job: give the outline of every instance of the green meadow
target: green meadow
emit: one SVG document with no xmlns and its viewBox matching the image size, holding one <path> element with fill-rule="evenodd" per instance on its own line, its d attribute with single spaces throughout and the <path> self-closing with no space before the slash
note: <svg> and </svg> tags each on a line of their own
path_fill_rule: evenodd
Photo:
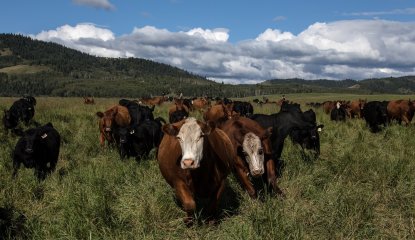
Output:
<svg viewBox="0 0 415 240">
<path fill-rule="evenodd" d="M 321 135 L 321 156 L 313 160 L 308 153 L 303 154 L 301 149 L 287 138 L 281 159 L 286 163 L 278 183 L 287 196 L 283 199 L 262 193 L 259 199 L 253 200 L 243 191 L 232 174 L 227 178 L 227 186 L 220 205 L 222 219 L 217 225 L 205 224 L 203 217 L 196 216 L 200 223 L 188 228 L 183 222 L 184 213 L 174 197 L 173 191 L 160 174 L 154 151 L 147 159 L 138 162 L 133 158 L 122 161 L 115 149 L 101 149 L 98 139 L 99 133 L 96 112 L 104 110 L 118 102 L 118 98 L 95 98 L 96 105 L 83 105 L 83 98 L 65 98 L 37 97 L 35 120 L 43 124 L 51 122 L 61 135 L 62 139 L 59 161 L 56 170 L 43 181 L 39 183 L 31 170 L 21 167 L 16 178 L 12 178 L 12 152 L 19 137 L 0 131 L 0 239 L 184 239 L 415 239 L 415 123 L 407 127 L 393 124 L 377 134 L 371 133 L 362 119 L 349 119 L 343 123 L 332 122 L 322 109 L 316 109 L 318 122 L 325 125 Z M 330 94 L 299 94 L 285 96 L 290 100 L 300 103 L 303 110 L 308 110 L 306 102 L 322 102 L 326 100 L 352 100 L 360 98 L 370 100 L 415 99 L 415 96 Z M 261 107 L 254 104 L 254 113 L 274 113 L 280 110 L 276 105 L 266 104 Z M 155 108 L 154 115 L 168 120 L 167 111 L 170 102 Z M 0 98 L 0 109 L 8 109 L 17 98 Z M 282 96 L 266 96 L 271 100 L 277 100 Z M 190 114 L 201 119 L 199 111 Z M 251 100 L 256 97 L 242 99 Z"/>
</svg>

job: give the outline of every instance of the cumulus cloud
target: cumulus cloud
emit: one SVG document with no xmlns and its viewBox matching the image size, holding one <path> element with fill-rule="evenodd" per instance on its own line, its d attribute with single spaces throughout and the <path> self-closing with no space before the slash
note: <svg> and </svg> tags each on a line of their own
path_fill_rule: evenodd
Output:
<svg viewBox="0 0 415 240">
<path fill-rule="evenodd" d="M 107 10 L 113 10 L 116 8 L 107 0 L 72 0 L 75 4 L 82 5 L 90 6 L 95 8 L 99 8 Z"/>
<path fill-rule="evenodd" d="M 32 37 L 42 40 L 57 42 L 69 47 L 98 56 L 113 57 L 135 57 L 149 59 L 175 66 L 220 82 L 239 83 L 255 83 L 269 79 L 282 78 L 292 78 L 317 79 L 321 78 L 336 79 L 344 79 L 348 78 L 359 79 L 377 77 L 411 75 L 415 74 L 415 23 L 408 23 L 380 20 L 350 20 L 325 23 L 314 23 L 297 35 L 276 29 L 266 29 L 254 39 L 249 39 L 236 43 L 229 43 L 229 30 L 224 28 L 208 29 L 195 28 L 188 31 L 172 32 L 166 29 L 161 29 L 151 26 L 133 29 L 131 33 L 120 36 L 116 36 L 108 29 L 91 24 L 79 24 L 75 26 L 65 25 L 54 30 L 44 31 Z"/>
</svg>

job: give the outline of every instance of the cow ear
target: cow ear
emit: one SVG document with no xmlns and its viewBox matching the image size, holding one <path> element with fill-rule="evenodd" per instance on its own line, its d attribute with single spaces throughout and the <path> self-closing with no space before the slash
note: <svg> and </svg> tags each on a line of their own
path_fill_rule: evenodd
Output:
<svg viewBox="0 0 415 240">
<path fill-rule="evenodd" d="M 177 136 L 178 132 L 179 134 L 179 129 L 178 127 L 171 124 L 165 124 L 164 126 L 163 124 L 162 131 L 165 133 L 172 136 Z"/>
<path fill-rule="evenodd" d="M 100 118 L 104 117 L 104 113 L 100 112 L 97 112 L 96 115 Z"/>
</svg>

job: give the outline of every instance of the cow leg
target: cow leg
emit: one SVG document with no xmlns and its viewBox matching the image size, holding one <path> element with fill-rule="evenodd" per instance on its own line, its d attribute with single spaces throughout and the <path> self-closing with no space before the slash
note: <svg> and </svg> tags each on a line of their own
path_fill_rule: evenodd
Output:
<svg viewBox="0 0 415 240">
<path fill-rule="evenodd" d="M 242 186 L 248 193 L 250 197 L 254 199 L 257 198 L 257 194 L 255 189 L 253 185 L 249 179 L 248 174 L 244 169 L 244 168 L 236 166 L 236 174 Z M 240 161 L 242 161 L 238 155 L 239 162 Z"/>
<path fill-rule="evenodd" d="M 406 114 L 403 114 L 402 119 L 405 123 L 406 126 L 409 125 L 410 122 Z"/>
<path fill-rule="evenodd" d="M 180 182 L 176 184 L 175 189 L 176 195 L 182 204 L 182 206 L 187 215 L 184 219 L 184 221 L 187 226 L 191 226 L 193 223 L 193 219 L 194 213 L 196 209 L 196 204 L 189 188 L 184 182 L 180 181 Z"/>
<path fill-rule="evenodd" d="M 99 138 L 100 143 L 101 147 L 104 147 L 105 145 L 105 137 L 103 133 L 101 131 Z"/>
<path fill-rule="evenodd" d="M 215 196 L 210 198 L 207 209 L 207 213 L 209 218 L 211 218 L 212 219 L 208 222 L 214 224 L 217 218 L 217 210 L 219 201 L 222 194 L 225 188 L 225 180 L 224 178 L 221 182 L 220 186 L 218 188 L 215 192 L 216 193 Z"/>
<path fill-rule="evenodd" d="M 284 194 L 277 184 L 277 176 L 275 170 L 276 168 L 274 160 L 270 159 L 266 162 L 267 184 L 271 187 L 273 192 L 279 195 L 281 195 L 283 196 Z"/>
</svg>

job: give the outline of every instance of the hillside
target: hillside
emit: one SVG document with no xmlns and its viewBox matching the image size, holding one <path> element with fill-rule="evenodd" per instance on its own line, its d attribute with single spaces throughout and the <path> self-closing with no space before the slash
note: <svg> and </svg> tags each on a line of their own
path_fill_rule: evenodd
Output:
<svg viewBox="0 0 415 240">
<path fill-rule="evenodd" d="M 135 58 L 124 59 L 96 57 L 53 43 L 43 42 L 19 35 L 5 34 L 0 34 L 0 82 L 4 87 L 0 91 L 0 95 L 10 95 L 28 93 L 39 95 L 72 96 L 92 95 L 97 96 L 130 96 L 159 95 L 163 92 L 188 91 L 194 91 L 195 86 L 202 91 L 206 91 L 207 87 L 219 84 L 178 68 L 148 60 Z"/>
<path fill-rule="evenodd" d="M 55 43 L 39 41 L 24 36 L 11 34 L 0 34 L 0 92 L 0 96 L 18 96 L 25 94 L 52 96 L 81 96 L 90 95 L 98 97 L 140 97 L 154 95 L 159 95 L 163 93 L 174 94 L 182 93 L 187 96 L 199 96 L 204 95 L 224 97 L 244 97 L 248 96 L 290 93 L 299 93 L 322 92 L 368 94 L 379 93 L 408 94 L 415 93 L 415 76 L 409 76 L 396 78 L 370 79 L 358 81 L 349 79 L 340 81 L 326 80 L 280 79 L 267 80 L 259 84 L 249 85 L 232 85 L 215 82 L 176 67 L 144 59 L 134 58 L 109 58 L 97 57 L 77 51 Z"/>
</svg>

